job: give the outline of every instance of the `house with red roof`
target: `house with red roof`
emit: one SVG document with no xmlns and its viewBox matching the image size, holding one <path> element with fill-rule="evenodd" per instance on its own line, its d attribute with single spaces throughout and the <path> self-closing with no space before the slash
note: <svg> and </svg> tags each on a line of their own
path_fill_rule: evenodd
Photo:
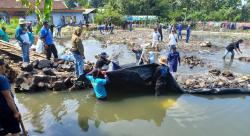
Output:
<svg viewBox="0 0 250 136">
<path fill-rule="evenodd" d="M 90 12 L 88 11 L 95 11 L 93 10 L 89 10 L 77 8 L 75 9 L 69 9 L 64 2 L 65 1 L 58 0 L 54 0 L 53 8 L 52 13 L 51 19 L 53 23 L 55 26 L 60 25 L 62 25 L 62 23 L 69 24 L 80 24 L 80 23 L 84 24 L 88 18 L 93 19 L 93 17 L 90 18 L 89 15 L 85 15 L 87 10 L 89 14 Z M 37 17 L 35 13 L 34 14 L 34 9 L 29 9 L 26 7 L 22 5 L 20 1 L 12 0 L 0 0 L 0 17 L 4 19 L 7 23 L 12 17 L 24 18 L 28 21 L 34 22 L 34 24 L 37 20 Z M 43 8 L 43 0 L 39 7 L 41 11 Z M 30 2 L 33 4 L 31 5 L 35 5 L 35 0 L 30 0 Z"/>
</svg>

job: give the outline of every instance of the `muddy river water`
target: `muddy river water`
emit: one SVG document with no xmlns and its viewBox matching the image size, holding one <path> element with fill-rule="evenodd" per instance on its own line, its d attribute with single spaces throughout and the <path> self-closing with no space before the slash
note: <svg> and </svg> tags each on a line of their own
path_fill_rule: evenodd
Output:
<svg viewBox="0 0 250 136">
<path fill-rule="evenodd" d="M 250 96 L 242 95 L 209 96 L 189 95 L 186 94 L 155 97 L 150 94 L 123 94 L 110 96 L 112 99 L 106 102 L 98 102 L 91 94 L 91 90 L 84 90 L 73 92 L 46 92 L 31 94 L 15 94 L 16 98 L 17 104 L 23 116 L 23 120 L 26 128 L 31 136 L 123 136 L 184 136 L 182 135 L 191 136 L 249 136 L 250 116 L 249 118 L 250 108 Z M 250 74 L 250 63 L 241 62 L 236 59 L 230 66 L 221 59 L 224 52 L 224 46 L 231 42 L 231 37 L 204 35 L 200 36 L 196 35 L 193 38 L 214 43 L 221 48 L 217 51 L 207 53 L 203 51 L 197 52 L 186 53 L 186 55 L 194 54 L 198 56 L 214 66 L 221 69 L 229 69 L 235 72 Z M 95 60 L 94 55 L 103 51 L 107 51 L 110 55 L 114 52 L 114 48 L 122 54 L 119 59 L 121 64 L 125 64 L 135 61 L 134 54 L 129 51 L 125 45 L 113 45 L 103 49 L 101 43 L 95 40 L 84 41 L 86 58 L 91 61 Z M 180 67 L 179 74 L 194 73 L 203 73 L 207 71 L 208 67 L 199 67 L 191 69 L 184 65 Z M 244 54 L 250 55 L 250 48 L 245 45 L 242 47 Z M 70 42 L 63 42 L 68 47 Z"/>
</svg>

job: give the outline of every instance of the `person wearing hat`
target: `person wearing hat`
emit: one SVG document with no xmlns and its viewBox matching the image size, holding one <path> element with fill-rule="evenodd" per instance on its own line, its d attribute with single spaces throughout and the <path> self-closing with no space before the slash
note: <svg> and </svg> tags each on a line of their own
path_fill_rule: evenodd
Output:
<svg viewBox="0 0 250 136">
<path fill-rule="evenodd" d="M 176 47 L 173 47 L 171 51 L 169 52 L 168 56 L 167 60 L 168 58 L 168 63 L 170 67 L 170 72 L 173 73 L 177 72 L 178 63 L 180 65 L 181 64 L 179 52 L 178 52 Z"/>
<path fill-rule="evenodd" d="M 82 29 L 79 27 L 78 26 L 75 30 L 73 35 L 72 36 L 71 43 L 72 41 L 72 46 L 71 51 L 75 59 L 75 69 L 77 77 L 82 76 L 80 75 L 84 74 L 84 58 L 85 60 L 84 51 L 84 47 L 82 43 L 82 41 L 80 37 L 82 33 Z"/>
<path fill-rule="evenodd" d="M 29 55 L 29 50 L 32 43 L 31 42 L 30 36 L 29 35 L 27 31 L 26 23 L 25 19 L 20 18 L 19 21 L 19 26 L 17 27 L 15 37 L 19 44 L 21 48 L 22 52 L 22 58 L 24 63 L 28 63 L 30 62 Z"/>
<path fill-rule="evenodd" d="M 169 74 L 169 67 L 167 65 L 167 58 L 165 56 L 161 56 L 158 60 L 159 64 L 160 64 L 156 69 L 154 76 L 155 86 L 155 95 L 158 96 L 163 93 L 163 92 L 167 90 L 166 85 L 167 87 L 167 77 Z"/>
<path fill-rule="evenodd" d="M 95 65 L 95 69 L 97 69 L 107 71 L 108 69 L 108 67 L 111 61 L 109 60 L 108 59 L 109 55 L 105 52 L 103 52 L 97 56 L 99 56 L 99 58 L 96 63 Z"/>
<path fill-rule="evenodd" d="M 45 47 L 46 52 L 46 56 L 49 61 L 51 58 L 52 53 L 54 57 L 54 60 L 57 60 L 58 58 L 58 53 L 56 48 L 54 44 L 52 32 L 51 33 L 50 27 L 48 23 L 48 21 L 44 21 L 43 24 L 43 26 L 40 31 L 40 39 L 42 40 Z"/>
<path fill-rule="evenodd" d="M 19 136 L 19 132 L 21 131 L 19 126 L 19 122 L 21 119 L 21 115 L 18 110 L 14 101 L 13 94 L 12 94 L 10 85 L 8 80 L 4 75 L 6 68 L 5 69 L 5 64 L 3 58 L 0 58 L 0 122 L 1 126 L 0 135 L 6 135 L 10 133 L 14 136 Z"/>
</svg>

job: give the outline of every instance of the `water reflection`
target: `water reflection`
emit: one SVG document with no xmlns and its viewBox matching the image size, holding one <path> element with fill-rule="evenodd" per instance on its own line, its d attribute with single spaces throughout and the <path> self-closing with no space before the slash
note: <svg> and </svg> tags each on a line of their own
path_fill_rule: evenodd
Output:
<svg viewBox="0 0 250 136">
<path fill-rule="evenodd" d="M 126 135 L 151 135 L 162 136 L 167 132 L 172 135 L 183 135 L 187 133 L 194 136 L 200 136 L 200 131 L 204 131 L 209 135 L 215 135 L 218 133 L 214 133 L 207 130 L 208 127 L 222 135 L 232 135 L 228 133 L 232 129 L 240 132 L 240 135 L 249 134 L 247 127 L 250 125 L 250 118 L 248 118 L 250 97 L 245 95 L 225 95 L 221 96 L 201 95 L 176 95 L 164 96 L 156 98 L 148 95 L 128 98 L 129 97 L 123 98 L 119 95 L 117 99 L 104 102 L 97 101 L 91 96 L 89 91 L 82 92 L 61 92 L 56 94 L 49 92 L 36 94 L 32 94 L 28 96 L 21 94 L 17 95 L 18 102 L 26 111 L 23 117 L 25 125 L 29 126 L 28 129 L 31 135 L 61 136 L 68 135 L 103 135 L 107 136 Z M 223 125 L 226 121 L 227 126 Z M 118 102 L 120 96 L 122 99 Z M 217 125 L 213 123 L 217 121 Z"/>
<path fill-rule="evenodd" d="M 114 101 L 102 102 L 96 100 L 89 95 L 89 90 L 84 92 L 64 93 L 53 94 L 55 93 L 32 94 L 27 97 L 23 97 L 22 95 L 17 95 L 18 102 L 24 105 L 28 112 L 24 118 L 29 117 L 30 121 L 36 132 L 43 133 L 47 129 L 55 124 L 62 122 L 68 116 L 75 114 L 78 121 L 79 127 L 86 133 L 89 129 L 90 121 L 94 121 L 95 128 L 98 128 L 101 123 L 117 122 L 122 120 L 131 121 L 138 119 L 148 121 L 153 121 L 156 126 L 161 126 L 166 113 L 166 110 L 174 105 L 176 101 L 179 96 L 168 96 L 156 98 L 149 96 L 137 97 L 139 98 L 123 99 L 121 97 L 121 101 Z M 141 99 L 143 99 L 143 105 L 141 100 Z M 67 123 L 73 123 L 72 121 Z"/>
</svg>

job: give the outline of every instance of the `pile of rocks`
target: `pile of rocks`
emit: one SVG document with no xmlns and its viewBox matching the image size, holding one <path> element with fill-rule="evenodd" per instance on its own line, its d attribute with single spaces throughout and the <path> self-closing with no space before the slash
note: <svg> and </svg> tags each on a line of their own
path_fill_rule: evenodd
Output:
<svg viewBox="0 0 250 136">
<path fill-rule="evenodd" d="M 182 60 L 184 64 L 188 64 L 190 68 L 190 69 L 194 68 L 194 67 L 199 65 L 199 66 L 203 67 L 205 63 L 200 59 L 195 56 L 184 56 Z"/>
<path fill-rule="evenodd" d="M 14 83 L 15 80 L 18 74 L 17 70 L 13 66 L 12 64 L 14 63 L 13 59 L 12 61 L 10 57 L 4 54 L 1 54 L 0 56 L 2 59 L 3 57 L 6 65 L 5 66 L 6 71 L 5 72 L 6 77 L 9 79 L 10 83 Z"/>
<path fill-rule="evenodd" d="M 17 77 L 15 83 L 15 91 L 18 92 L 31 92 L 42 91 L 47 90 L 60 91 L 72 88 L 77 89 L 82 89 L 85 87 L 83 82 L 82 82 L 76 86 L 77 80 L 74 73 L 74 63 L 72 62 L 60 60 L 56 62 L 54 62 L 47 60 L 42 60 L 38 61 L 38 60 L 31 63 L 32 64 L 21 65 L 20 69 L 21 71 L 19 75 Z M 87 73 L 88 72 L 92 69 L 94 64 L 89 62 L 88 61 L 85 65 L 85 69 Z"/>
<path fill-rule="evenodd" d="M 111 34 L 105 35 L 101 34 L 98 32 L 97 32 L 94 34 L 92 34 L 92 37 L 96 37 L 95 38 L 100 40 L 104 42 L 109 41 L 109 44 L 127 44 L 128 46 L 132 46 L 144 44 L 146 43 L 149 44 L 152 42 L 152 35 L 153 29 L 136 29 L 131 32 L 130 32 L 126 30 L 115 30 L 115 34 Z M 159 42 L 159 46 L 167 45 L 168 41 L 167 42 L 168 38 L 164 38 L 163 40 L 164 40 L 163 42 Z M 165 33 L 164 31 L 164 35 L 167 35 L 166 31 Z"/>
<path fill-rule="evenodd" d="M 231 73 L 233 72 L 227 71 L 221 71 L 217 69 L 212 69 L 214 70 L 210 70 L 209 73 L 204 74 L 200 75 L 179 76 L 177 77 L 177 81 L 180 83 L 184 90 L 185 89 L 190 90 L 197 89 L 201 89 L 206 88 L 210 89 L 217 88 L 243 88 L 250 89 L 250 75 L 248 76 L 242 76 Z"/>
</svg>

